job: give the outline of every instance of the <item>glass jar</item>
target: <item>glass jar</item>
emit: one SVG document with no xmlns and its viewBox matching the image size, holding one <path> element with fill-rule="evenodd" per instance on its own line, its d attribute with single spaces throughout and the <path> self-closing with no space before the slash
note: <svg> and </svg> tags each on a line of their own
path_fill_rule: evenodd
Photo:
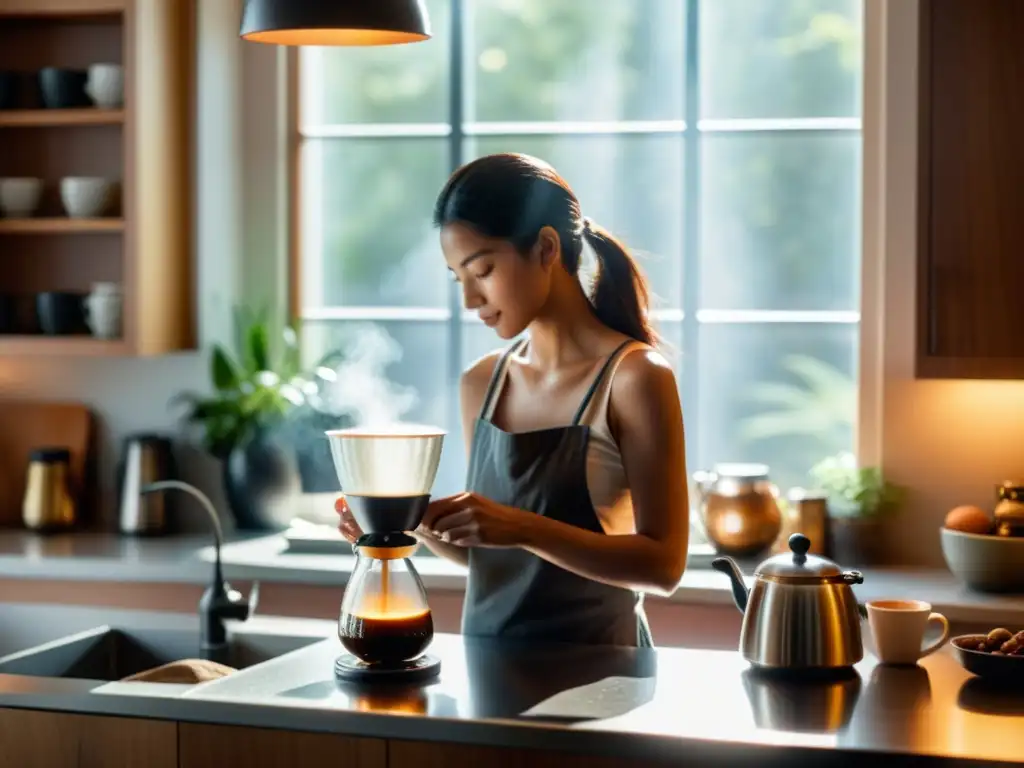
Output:
<svg viewBox="0 0 1024 768">
<path fill-rule="evenodd" d="M 433 621 L 422 582 L 409 556 L 415 548 L 415 540 L 404 534 L 388 534 L 388 546 L 381 546 L 380 534 L 367 534 L 356 543 L 357 564 L 346 588 L 342 602 L 338 628 L 339 639 L 347 651 L 366 664 L 388 666 L 398 665 L 414 660 L 423 654 L 433 639 Z"/>
</svg>

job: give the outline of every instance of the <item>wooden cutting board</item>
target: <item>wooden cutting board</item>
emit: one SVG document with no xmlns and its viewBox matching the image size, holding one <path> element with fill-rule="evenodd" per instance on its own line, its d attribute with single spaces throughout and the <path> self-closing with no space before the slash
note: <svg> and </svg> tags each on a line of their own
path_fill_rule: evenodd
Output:
<svg viewBox="0 0 1024 768">
<path fill-rule="evenodd" d="M 78 403 L 62 403 L 15 400 L 0 400 L 0 527 L 22 527 L 21 513 L 30 454 L 37 447 L 67 447 L 71 452 L 70 471 L 71 490 L 80 508 L 88 497 L 87 481 L 92 440 L 93 418 L 88 406 Z"/>
</svg>

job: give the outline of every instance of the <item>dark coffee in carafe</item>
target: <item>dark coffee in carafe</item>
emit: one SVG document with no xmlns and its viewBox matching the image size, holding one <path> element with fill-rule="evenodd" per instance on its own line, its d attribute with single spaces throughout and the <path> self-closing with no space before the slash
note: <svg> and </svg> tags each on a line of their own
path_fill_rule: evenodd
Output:
<svg viewBox="0 0 1024 768">
<path fill-rule="evenodd" d="M 413 660 L 422 655 L 433 639 L 433 625 L 431 612 L 427 609 L 413 613 L 400 612 L 388 613 L 367 613 L 362 615 L 354 613 L 343 616 L 339 624 L 339 637 L 346 650 L 367 664 L 394 665 Z"/>
</svg>

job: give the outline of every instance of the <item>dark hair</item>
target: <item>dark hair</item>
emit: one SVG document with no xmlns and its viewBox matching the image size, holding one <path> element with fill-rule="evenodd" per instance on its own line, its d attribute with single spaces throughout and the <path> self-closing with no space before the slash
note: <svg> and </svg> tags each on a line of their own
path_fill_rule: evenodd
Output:
<svg viewBox="0 0 1024 768">
<path fill-rule="evenodd" d="M 584 237 L 595 252 L 598 264 L 597 275 L 588 297 L 598 319 L 611 328 L 639 341 L 654 344 L 657 337 L 648 320 L 649 291 L 646 279 L 626 247 L 609 232 L 582 215 L 579 201 L 567 183 L 549 164 L 528 155 L 508 153 L 485 156 L 462 166 L 450 178 L 439 195 L 434 210 L 435 227 L 458 222 L 464 224 L 485 236 L 509 241 L 524 255 L 536 244 L 541 228 L 551 226 L 559 236 L 564 267 L 573 275 L 578 276 Z"/>
</svg>

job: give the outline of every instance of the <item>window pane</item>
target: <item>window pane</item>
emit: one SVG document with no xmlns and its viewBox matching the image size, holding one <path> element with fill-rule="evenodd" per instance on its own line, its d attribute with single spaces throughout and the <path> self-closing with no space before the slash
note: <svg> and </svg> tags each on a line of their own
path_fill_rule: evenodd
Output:
<svg viewBox="0 0 1024 768">
<path fill-rule="evenodd" d="M 444 139 L 323 139 L 303 143 L 302 162 L 304 224 L 302 265 L 303 279 L 303 306 L 447 306 L 448 286 L 438 235 L 431 222 L 433 203 L 448 174 L 447 147 Z"/>
<path fill-rule="evenodd" d="M 470 121 L 558 121 L 674 120 L 683 117 L 685 4 L 679 0 L 477 0 L 470 3 L 468 74 L 466 113 Z"/>
<path fill-rule="evenodd" d="M 633 250 L 650 280 L 657 299 L 655 307 L 680 307 L 682 288 L 682 265 L 683 150 L 681 137 L 673 136 L 631 136 L 545 136 L 480 138 L 471 143 L 469 155 L 474 157 L 497 152 L 523 152 L 543 159 L 552 164 L 572 186 L 580 200 L 584 213 L 619 237 Z"/>
<path fill-rule="evenodd" d="M 852 450 L 856 407 L 856 352 L 858 326 L 854 324 L 788 325 L 703 324 L 700 331 L 699 371 L 700 413 L 690 413 L 690 440 L 696 439 L 699 464 L 689 469 L 707 468 L 715 462 L 761 462 L 769 465 L 773 480 L 783 489 L 808 482 L 806 473 L 817 460 L 841 450 Z"/>
<path fill-rule="evenodd" d="M 395 46 L 301 48 L 301 100 L 302 124 L 307 127 L 326 124 L 359 123 L 424 123 L 448 121 L 450 38 L 450 0 L 428 0 L 427 5 L 433 30 L 433 39 L 424 42 Z"/>
<path fill-rule="evenodd" d="M 700 5 L 701 116 L 714 119 L 739 118 L 860 116 L 862 59 L 862 0 L 703 0 Z"/>
<path fill-rule="evenodd" d="M 859 306 L 860 223 L 860 139 L 859 135 L 777 134 L 763 135 L 704 135 L 702 152 L 701 303 L 704 308 L 729 309 L 854 310 Z"/>
</svg>

